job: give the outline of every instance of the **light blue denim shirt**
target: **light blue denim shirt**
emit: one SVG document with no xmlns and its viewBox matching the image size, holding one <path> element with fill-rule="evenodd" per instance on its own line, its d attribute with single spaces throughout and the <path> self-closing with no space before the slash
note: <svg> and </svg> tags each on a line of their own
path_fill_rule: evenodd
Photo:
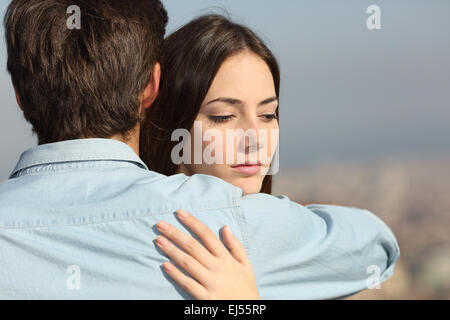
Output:
<svg viewBox="0 0 450 320">
<path fill-rule="evenodd" d="M 154 240 L 159 233 L 154 225 L 161 219 L 190 234 L 174 213 L 179 208 L 185 209 L 202 221 L 219 236 L 221 227 L 228 225 L 243 244 L 253 266 L 261 299 L 323 299 L 344 297 L 386 280 L 392 275 L 400 251 L 395 236 L 382 221 L 369 211 L 352 207 L 318 204 L 303 206 L 291 201 L 285 196 L 272 196 L 265 194 L 242 195 L 242 190 L 212 176 L 204 175 L 187 176 L 180 174 L 168 177 L 148 170 L 146 166 L 127 144 L 115 140 L 94 138 L 58 142 L 34 147 L 24 152 L 9 179 L 0 185 L 0 299 L 193 299 L 164 272 L 161 266 L 168 258 L 157 247 Z"/>
</svg>

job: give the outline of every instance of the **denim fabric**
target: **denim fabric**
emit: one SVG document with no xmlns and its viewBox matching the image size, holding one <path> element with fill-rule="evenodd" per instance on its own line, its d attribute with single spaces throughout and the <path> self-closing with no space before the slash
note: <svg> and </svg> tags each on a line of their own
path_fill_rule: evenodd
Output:
<svg viewBox="0 0 450 320">
<path fill-rule="evenodd" d="M 0 299 L 193 299 L 164 272 L 161 266 L 168 258 L 157 247 L 154 240 L 159 233 L 154 225 L 162 219 L 191 234 L 173 213 L 181 208 L 196 216 L 219 236 L 221 227 L 228 225 L 244 246 L 253 266 L 261 299 L 326 299 L 343 297 L 365 289 L 374 280 L 384 281 L 391 276 L 400 253 L 396 238 L 388 227 L 371 212 L 359 208 L 317 204 L 303 206 L 291 201 L 285 196 L 273 196 L 265 194 L 242 195 L 242 190 L 216 177 L 199 174 L 188 177 L 182 174 L 166 176 L 151 171 L 127 144 L 116 140 L 92 138 L 66 141 L 41 145 L 23 152 L 9 179 L 0 185 Z"/>
</svg>

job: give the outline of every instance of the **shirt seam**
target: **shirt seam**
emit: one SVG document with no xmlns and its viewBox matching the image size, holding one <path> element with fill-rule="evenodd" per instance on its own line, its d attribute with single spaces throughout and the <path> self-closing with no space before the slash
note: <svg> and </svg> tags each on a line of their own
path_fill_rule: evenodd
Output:
<svg viewBox="0 0 450 320">
<path fill-rule="evenodd" d="M 132 168 L 136 167 L 143 170 L 148 171 L 148 170 L 140 166 L 135 166 L 136 162 L 132 163 L 128 161 L 124 160 L 112 160 L 115 162 L 122 162 L 130 164 L 126 166 L 122 166 L 114 164 L 104 164 L 97 166 L 77 166 L 70 168 L 57 168 L 45 167 L 42 165 L 33 166 L 37 168 L 29 167 L 18 170 L 14 173 L 10 179 L 18 178 L 24 176 L 30 175 L 34 176 L 37 175 L 50 173 L 55 172 L 70 172 L 78 170 L 97 170 L 100 168 L 108 168 L 108 169 L 116 167 L 117 168 Z M 25 170 L 33 170 L 29 172 Z M 93 163 L 90 160 L 89 163 Z M 108 161 L 110 160 L 105 160 Z M 53 164 L 48 164 L 51 165 Z"/>
<path fill-rule="evenodd" d="M 236 219 L 238 223 L 240 226 L 242 237 L 243 242 L 243 246 L 248 257 L 250 258 L 252 255 L 249 244 L 248 233 L 248 223 L 240 203 L 237 203 L 237 205 L 233 207 L 235 214 Z M 241 197 L 237 198 L 241 200 Z"/>
<path fill-rule="evenodd" d="M 17 230 L 34 229 L 38 229 L 58 227 L 66 227 L 75 226 L 73 227 L 82 226 L 93 225 L 111 223 L 121 221 L 131 220 L 135 220 L 141 218 L 149 218 L 154 216 L 158 216 L 170 214 L 175 212 L 175 210 L 166 211 L 157 213 L 148 213 L 140 215 L 134 215 L 130 217 L 117 218 L 113 219 L 107 219 L 95 222 L 79 223 L 54 224 L 44 225 L 25 226 L 19 227 L 3 227 L 5 226 L 0 227 L 0 230 Z M 198 209 L 192 210 L 192 212 L 198 212 L 215 210 L 224 209 L 231 209 L 236 206 L 221 206 L 219 207 L 214 207 Z M 84 217 L 76 217 L 77 220 Z M 130 213 L 129 209 L 126 213 Z"/>
<path fill-rule="evenodd" d="M 39 165 L 57 163 L 66 162 L 89 161 L 97 160 L 99 161 L 106 160 L 110 160 L 115 161 L 113 160 L 124 161 L 130 161 L 137 162 L 143 164 L 139 159 L 133 158 L 126 158 L 111 154 L 112 155 L 105 155 L 101 157 L 96 156 L 94 157 L 83 156 L 83 157 L 60 158 L 51 158 L 47 160 L 32 161 L 24 162 L 19 167 L 25 168 L 27 167 Z"/>
<path fill-rule="evenodd" d="M 71 168 L 63 168 L 47 167 L 50 166 L 60 165 L 67 164 L 72 162 L 80 164 L 80 161 L 66 161 L 64 162 L 47 163 L 37 164 L 32 166 L 28 166 L 20 169 L 15 170 L 11 175 L 10 179 L 16 178 L 20 176 L 27 175 L 37 174 L 45 172 L 53 172 L 70 171 L 82 169 L 97 169 L 102 167 L 107 168 L 114 167 L 114 164 L 106 165 L 108 164 L 103 164 L 96 167 L 84 166 L 85 164 Z M 147 171 L 149 170 L 142 166 L 139 162 L 126 160 L 117 160 L 105 159 L 96 161 L 106 161 L 127 163 L 134 166 Z M 86 160 L 86 164 L 87 163 L 95 164 L 90 160 Z M 26 172 L 27 170 L 31 170 L 30 172 Z"/>
</svg>

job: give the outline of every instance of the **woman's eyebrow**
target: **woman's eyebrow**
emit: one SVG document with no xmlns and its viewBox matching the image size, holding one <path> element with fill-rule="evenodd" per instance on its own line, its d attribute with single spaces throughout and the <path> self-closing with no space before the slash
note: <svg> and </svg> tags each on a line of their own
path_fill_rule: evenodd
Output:
<svg viewBox="0 0 450 320">
<path fill-rule="evenodd" d="M 214 99 L 205 104 L 206 105 L 216 102 L 222 102 L 233 105 L 241 105 L 244 103 L 240 100 L 232 98 L 220 97 L 215 99 Z"/>
<path fill-rule="evenodd" d="M 241 100 L 232 98 L 223 97 L 219 97 L 210 101 L 205 104 L 206 105 L 210 104 L 214 102 L 222 102 L 233 105 L 242 105 L 244 104 Z M 274 101 L 277 101 L 278 99 L 276 96 L 265 99 L 258 104 L 259 106 L 268 104 Z"/>
<path fill-rule="evenodd" d="M 259 103 L 259 106 L 271 103 L 271 102 L 278 101 L 278 97 L 277 96 L 273 96 L 273 97 L 266 99 Z"/>
</svg>

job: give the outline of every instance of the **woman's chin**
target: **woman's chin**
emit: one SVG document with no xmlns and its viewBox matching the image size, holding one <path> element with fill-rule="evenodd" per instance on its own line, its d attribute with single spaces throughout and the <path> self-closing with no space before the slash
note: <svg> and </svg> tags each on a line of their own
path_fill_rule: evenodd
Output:
<svg viewBox="0 0 450 320">
<path fill-rule="evenodd" d="M 243 191 L 243 195 L 259 193 L 262 187 L 262 179 L 258 177 L 246 177 L 248 178 L 243 178 L 236 180 L 232 182 L 230 181 L 232 184 L 242 189 Z"/>
</svg>

